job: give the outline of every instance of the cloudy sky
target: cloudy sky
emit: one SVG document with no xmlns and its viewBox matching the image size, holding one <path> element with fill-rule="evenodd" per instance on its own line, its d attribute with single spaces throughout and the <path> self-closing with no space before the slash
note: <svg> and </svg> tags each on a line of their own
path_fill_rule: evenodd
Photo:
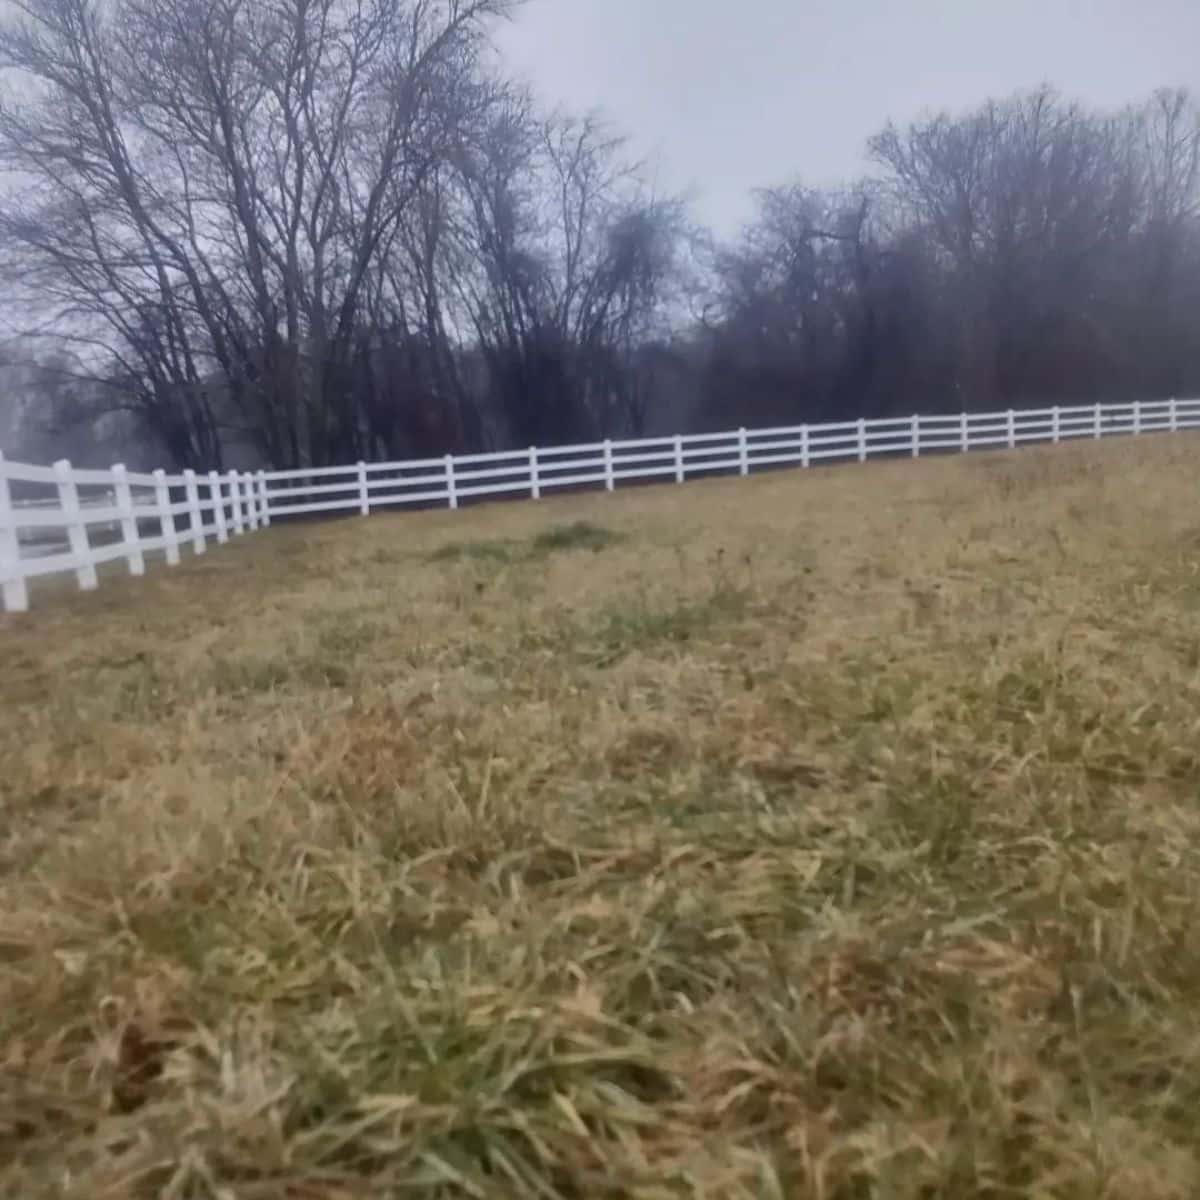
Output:
<svg viewBox="0 0 1200 1200">
<path fill-rule="evenodd" d="M 549 102 L 605 110 L 652 162 L 664 188 L 694 189 L 698 216 L 730 233 L 749 215 L 751 189 L 796 178 L 815 185 L 836 183 L 862 172 L 864 140 L 889 118 L 904 120 L 928 109 L 969 107 L 984 98 L 1049 81 L 1071 96 L 1111 107 L 1141 98 L 1158 86 L 1182 84 L 1200 90 L 1200 0 L 531 0 L 500 36 L 503 55 Z"/>
</svg>

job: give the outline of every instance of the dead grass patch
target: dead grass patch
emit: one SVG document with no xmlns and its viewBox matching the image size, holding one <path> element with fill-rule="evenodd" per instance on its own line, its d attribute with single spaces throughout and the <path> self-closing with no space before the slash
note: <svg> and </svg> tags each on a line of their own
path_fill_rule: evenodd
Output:
<svg viewBox="0 0 1200 1200">
<path fill-rule="evenodd" d="M 1200 1102 L 1200 755 L 1200 652 L 1192 439 L 1180 436 L 892 464 L 273 530 L 90 596 L 44 594 L 33 614 L 0 622 L 0 1195 L 37 1197 L 340 1200 L 351 1196 L 733 1198 L 1125 1197 L 1182 1200 L 1200 1193 L 1195 1113 Z"/>
</svg>

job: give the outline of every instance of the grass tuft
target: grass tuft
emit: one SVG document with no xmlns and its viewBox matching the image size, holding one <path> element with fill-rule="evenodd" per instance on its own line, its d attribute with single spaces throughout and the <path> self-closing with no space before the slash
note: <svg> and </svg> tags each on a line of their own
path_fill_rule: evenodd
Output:
<svg viewBox="0 0 1200 1200">
<path fill-rule="evenodd" d="M 556 525 L 540 531 L 526 542 L 507 540 L 473 541 L 447 543 L 428 556 L 428 561 L 435 563 L 450 563 L 473 562 L 481 564 L 502 566 L 515 563 L 539 561 L 549 555 L 559 552 L 575 550 L 589 550 L 595 553 L 616 545 L 624 540 L 622 535 L 589 521 L 582 520 L 563 525 Z"/>
<path fill-rule="evenodd" d="M 533 552 L 543 554 L 559 551 L 580 549 L 598 552 L 618 544 L 623 540 L 621 535 L 590 521 L 582 520 L 568 524 L 554 526 L 539 533 L 533 539 L 531 545 Z"/>
<path fill-rule="evenodd" d="M 502 565 L 511 562 L 515 555 L 515 548 L 511 543 L 500 541 L 470 541 L 445 544 L 428 556 L 428 561 L 434 563 L 446 563 L 473 562 Z"/>
</svg>

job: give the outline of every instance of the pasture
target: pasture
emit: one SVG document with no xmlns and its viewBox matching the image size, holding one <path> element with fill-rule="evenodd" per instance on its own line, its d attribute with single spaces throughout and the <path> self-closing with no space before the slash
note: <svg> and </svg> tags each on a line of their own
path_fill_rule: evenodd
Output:
<svg viewBox="0 0 1200 1200">
<path fill-rule="evenodd" d="M 198 559 L 79 595 L 65 585 L 29 613 L 0 618 L 0 1196 L 343 1200 L 353 1197 L 912 1200 L 1019 1197 L 1181 1199 L 1200 1193 L 1200 441 L 1183 434 L 730 479 L 466 509 L 275 527 Z"/>
</svg>

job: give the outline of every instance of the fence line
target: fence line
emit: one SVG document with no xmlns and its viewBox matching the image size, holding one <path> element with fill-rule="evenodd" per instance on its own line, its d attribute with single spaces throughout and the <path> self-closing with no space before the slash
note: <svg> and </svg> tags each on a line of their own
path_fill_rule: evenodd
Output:
<svg viewBox="0 0 1200 1200">
<path fill-rule="evenodd" d="M 169 566 L 179 563 L 181 545 L 203 555 L 210 537 L 219 543 L 269 525 L 273 518 L 355 511 L 363 515 L 383 508 L 445 504 L 454 509 L 474 498 L 525 495 L 536 501 L 557 489 L 601 486 L 611 493 L 621 484 L 636 481 L 676 481 L 717 473 L 748 475 L 756 468 L 812 465 L 829 462 L 1018 447 L 1025 444 L 1200 428 L 1200 399 L 890 418 L 636 439 L 401 461 L 279 471 L 137 474 L 119 464 L 107 470 L 79 470 L 65 460 L 48 467 L 0 460 L 0 596 L 8 612 L 28 609 L 28 578 L 74 572 L 81 590 L 98 586 L 97 565 L 123 558 L 131 575 L 144 574 L 146 554 L 161 552 Z M 19 490 L 55 489 L 49 501 L 18 497 Z M 94 538 L 93 533 L 117 535 L 114 541 Z"/>
<path fill-rule="evenodd" d="M 240 534 L 243 497 L 253 529 L 269 523 L 264 475 L 232 471 L 200 477 L 189 471 L 179 475 L 133 473 L 120 463 L 107 470 L 76 469 L 65 459 L 50 467 L 7 461 L 0 453 L 0 599 L 6 612 L 25 612 L 29 607 L 28 579 L 74 572 L 81 591 L 98 587 L 97 566 L 123 558 L 131 575 L 143 575 L 148 553 L 162 553 L 168 566 L 180 563 L 180 546 L 190 544 L 195 554 L 204 553 L 208 536 L 225 543 L 228 527 Z M 53 488 L 52 497 L 22 497 L 17 493 L 43 491 Z"/>
</svg>

